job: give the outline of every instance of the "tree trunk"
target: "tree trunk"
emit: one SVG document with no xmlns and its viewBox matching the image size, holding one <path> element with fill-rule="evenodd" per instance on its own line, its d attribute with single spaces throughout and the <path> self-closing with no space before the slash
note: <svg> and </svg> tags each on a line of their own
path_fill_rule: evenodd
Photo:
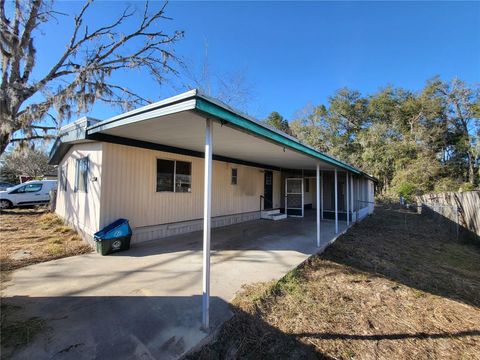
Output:
<svg viewBox="0 0 480 360">
<path fill-rule="evenodd" d="M 476 181 L 475 162 L 475 156 L 470 152 L 468 152 L 468 182 L 474 186 L 476 185 Z"/>
<path fill-rule="evenodd" d="M 4 153 L 6 149 L 10 142 L 10 134 L 6 133 L 8 134 L 0 134 L 0 156 Z"/>
</svg>

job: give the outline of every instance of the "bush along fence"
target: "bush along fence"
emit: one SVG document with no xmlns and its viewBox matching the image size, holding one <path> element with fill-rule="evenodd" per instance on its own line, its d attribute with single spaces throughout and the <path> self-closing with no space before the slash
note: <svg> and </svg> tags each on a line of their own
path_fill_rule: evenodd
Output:
<svg viewBox="0 0 480 360">
<path fill-rule="evenodd" d="M 467 192 L 450 192 L 434 194 L 426 194 L 421 196 L 417 196 L 417 203 L 423 214 L 426 214 L 437 217 L 450 225 L 450 229 L 453 230 L 458 238 L 466 239 L 468 238 L 476 240 L 480 243 L 480 191 L 469 191 Z"/>
</svg>

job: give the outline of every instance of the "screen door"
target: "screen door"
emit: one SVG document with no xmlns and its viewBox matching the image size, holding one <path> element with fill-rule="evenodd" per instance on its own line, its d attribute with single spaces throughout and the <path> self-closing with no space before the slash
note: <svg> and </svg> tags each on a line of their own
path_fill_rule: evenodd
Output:
<svg viewBox="0 0 480 360">
<path fill-rule="evenodd" d="M 286 214 L 289 216 L 304 217 L 304 204 L 303 183 L 304 183 L 302 178 L 286 178 L 285 204 Z"/>
</svg>

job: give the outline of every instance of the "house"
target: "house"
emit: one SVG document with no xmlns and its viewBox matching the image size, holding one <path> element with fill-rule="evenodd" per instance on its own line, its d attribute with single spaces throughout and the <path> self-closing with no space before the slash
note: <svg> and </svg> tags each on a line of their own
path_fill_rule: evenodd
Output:
<svg viewBox="0 0 480 360">
<path fill-rule="evenodd" d="M 321 188 L 319 196 L 321 218 L 344 220 L 355 221 L 373 212 L 374 179 L 360 170 L 315 150 L 284 133 L 256 121 L 205 95 L 193 90 L 103 121 L 85 117 L 62 128 L 50 154 L 50 163 L 58 166 L 59 185 L 56 212 L 91 241 L 94 232 L 118 218 L 128 218 L 133 229 L 135 243 L 202 229 L 203 225 L 205 127 L 210 121 L 212 159 L 211 170 L 211 226 L 216 227 L 261 218 L 261 210 L 275 210 L 294 216 L 302 216 L 303 209 L 317 209 L 316 169 L 318 165 Z M 335 202 L 335 183 L 337 190 L 337 202 Z"/>
<path fill-rule="evenodd" d="M 356 168 L 309 147 L 290 136 L 257 121 L 195 90 L 184 93 L 102 121 L 87 116 L 62 128 L 50 154 L 50 162 L 57 165 L 59 170 L 56 212 L 91 241 L 93 233 L 119 218 L 128 218 L 133 230 L 133 244 L 140 242 L 204 229 L 204 296 L 208 296 L 210 229 L 264 217 L 268 221 L 280 220 L 286 216 L 302 217 L 309 208 L 316 212 L 317 246 L 321 241 L 321 219 L 333 219 L 337 233 L 339 221 L 354 222 L 373 212 L 374 190 L 374 178 Z"/>
</svg>

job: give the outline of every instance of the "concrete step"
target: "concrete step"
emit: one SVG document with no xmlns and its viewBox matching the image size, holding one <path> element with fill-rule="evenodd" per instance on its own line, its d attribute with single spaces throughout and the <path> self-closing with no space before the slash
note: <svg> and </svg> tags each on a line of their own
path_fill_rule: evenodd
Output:
<svg viewBox="0 0 480 360">
<path fill-rule="evenodd" d="M 280 213 L 276 214 L 270 215 L 271 220 L 277 221 L 278 220 L 286 219 L 287 218 L 287 214 L 283 214 Z"/>
<path fill-rule="evenodd" d="M 274 210 L 262 211 L 261 216 L 262 219 L 273 220 L 275 221 L 287 218 L 287 215 L 285 214 L 280 213 L 280 209 L 276 209 Z"/>
<path fill-rule="evenodd" d="M 265 218 L 271 215 L 278 214 L 280 213 L 280 209 L 273 209 L 271 210 L 264 210 L 261 212 L 261 216 L 262 218 L 266 217 Z"/>
</svg>

